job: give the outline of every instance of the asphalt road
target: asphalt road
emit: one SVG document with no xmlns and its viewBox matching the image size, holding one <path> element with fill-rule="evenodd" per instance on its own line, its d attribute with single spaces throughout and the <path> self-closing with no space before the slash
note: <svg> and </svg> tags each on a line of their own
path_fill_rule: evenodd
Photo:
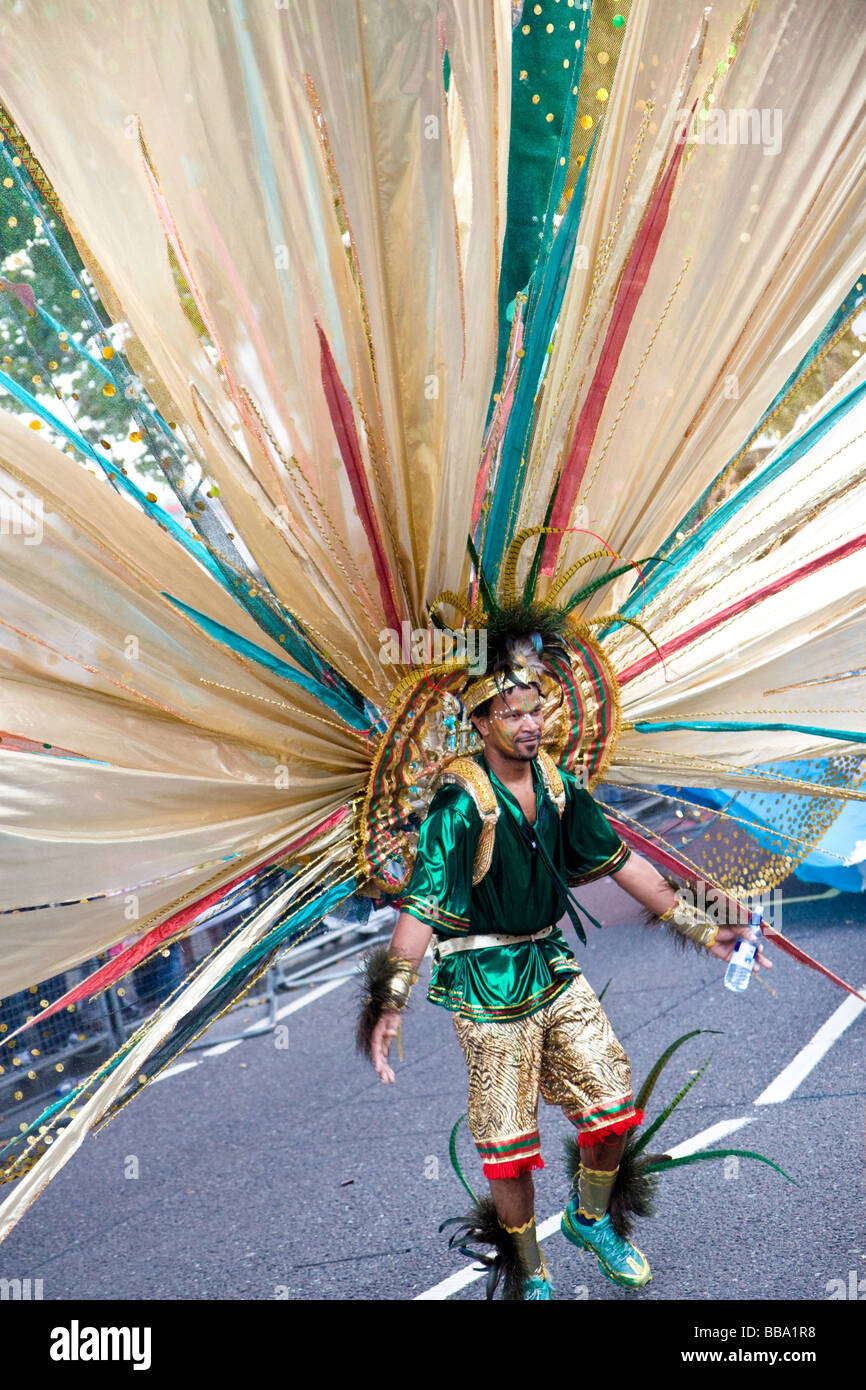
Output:
<svg viewBox="0 0 866 1390">
<path fill-rule="evenodd" d="M 405 1300 L 423 1296 L 483 1299 L 482 1280 L 450 1291 L 441 1283 L 469 1266 L 436 1230 L 440 1221 L 465 1209 L 465 1199 L 448 1159 L 448 1132 L 467 1104 L 464 1064 L 447 1011 L 426 1004 L 419 984 L 403 1026 L 404 1061 L 397 1063 L 397 1084 L 386 1088 L 352 1050 L 355 981 L 280 997 L 295 1006 L 276 1035 L 257 1036 L 217 1054 L 192 1053 L 81 1148 L 0 1247 L 0 1278 L 41 1278 L 46 1299 Z M 543 1244 L 560 1300 L 825 1300 L 857 1281 L 866 1297 L 866 1238 L 864 1234 L 864 1121 L 866 1012 L 859 1014 L 783 1101 L 754 1103 L 848 997 L 826 980 L 774 951 L 773 996 L 753 983 L 743 997 L 723 989 L 720 962 L 676 952 L 665 936 L 635 924 L 636 906 L 609 881 L 582 891 L 588 907 L 613 929 L 594 932 L 578 955 L 596 991 L 612 978 L 604 1003 L 639 1083 L 662 1050 L 678 1035 L 696 1027 L 720 1029 L 722 1035 L 695 1038 L 677 1053 L 656 1090 L 652 1115 L 709 1056 L 713 1062 L 661 1132 L 667 1150 L 724 1121 L 747 1120 L 726 1139 L 729 1146 L 757 1149 L 795 1176 L 798 1187 L 758 1162 L 702 1163 L 663 1175 L 657 1217 L 642 1223 L 636 1239 L 653 1267 L 653 1281 L 638 1294 L 622 1290 L 605 1280 L 593 1259 L 554 1233 Z M 792 881 L 785 890 L 783 931 L 857 987 L 866 983 L 866 898 L 852 895 L 794 901 L 826 891 Z M 541 1107 L 544 1170 L 536 1175 L 539 1224 L 560 1211 L 568 1196 L 560 1143 L 570 1127 L 558 1111 Z M 464 1127 L 460 1151 L 469 1180 L 483 1191 L 480 1164 Z M 213 1029 L 213 1043 L 238 1024 L 228 1017 Z"/>
</svg>

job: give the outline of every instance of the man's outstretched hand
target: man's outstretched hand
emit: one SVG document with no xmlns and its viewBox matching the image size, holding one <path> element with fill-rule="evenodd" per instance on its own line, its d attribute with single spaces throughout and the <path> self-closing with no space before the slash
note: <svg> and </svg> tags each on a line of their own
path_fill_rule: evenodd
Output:
<svg viewBox="0 0 866 1390">
<path fill-rule="evenodd" d="M 745 926 L 740 928 L 732 927 L 719 927 L 715 942 L 709 949 L 710 953 L 722 960 L 729 962 L 737 941 L 749 934 L 749 927 Z M 759 943 L 752 967 L 753 973 L 757 973 L 760 968 L 769 969 L 773 968 L 772 962 L 767 959 L 763 951 L 763 945 Z"/>
<path fill-rule="evenodd" d="M 388 1055 L 391 1044 L 398 1034 L 401 1016 L 399 1012 L 390 1011 L 382 1014 L 372 1031 L 371 1044 L 372 1060 L 374 1068 L 384 1084 L 394 1083 L 396 1079 L 394 1071 L 388 1064 Z"/>
</svg>

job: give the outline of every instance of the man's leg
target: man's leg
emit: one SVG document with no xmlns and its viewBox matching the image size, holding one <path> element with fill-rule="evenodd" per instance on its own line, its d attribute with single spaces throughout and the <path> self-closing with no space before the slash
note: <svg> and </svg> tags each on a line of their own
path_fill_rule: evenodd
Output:
<svg viewBox="0 0 866 1390">
<path fill-rule="evenodd" d="M 526 1267 L 530 1274 L 546 1277 L 546 1270 L 537 1240 L 534 1195 L 534 1182 L 531 1171 L 525 1171 L 512 1178 L 493 1178 L 488 1181 L 500 1225 L 512 1235 Z"/>
<path fill-rule="evenodd" d="M 533 1018 L 504 1023 L 478 1022 L 454 1015 L 454 1024 L 467 1064 L 469 1075 L 469 1127 L 481 1155 L 499 1225 L 510 1236 L 528 1279 L 547 1279 L 546 1268 L 538 1245 L 535 1222 L 533 1169 L 542 1167 L 537 1122 L 542 1030 Z"/>
<path fill-rule="evenodd" d="M 563 1215 L 562 1231 L 571 1242 L 596 1252 L 601 1270 L 614 1281 L 628 1287 L 639 1287 L 651 1278 L 649 1265 L 641 1252 L 629 1242 L 618 1237 L 610 1224 L 609 1207 L 628 1131 L 640 1123 L 642 1116 L 633 1103 L 630 1066 L 593 991 L 581 975 L 550 1007 L 550 1016 L 543 1047 L 541 1090 L 547 1102 L 559 1105 L 577 1130 L 580 1155 L 577 1188 Z"/>
</svg>

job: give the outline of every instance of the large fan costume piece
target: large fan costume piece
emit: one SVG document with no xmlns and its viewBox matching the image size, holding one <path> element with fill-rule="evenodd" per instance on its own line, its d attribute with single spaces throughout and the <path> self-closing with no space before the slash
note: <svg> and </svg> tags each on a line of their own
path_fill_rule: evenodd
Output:
<svg viewBox="0 0 866 1390">
<path fill-rule="evenodd" d="M 421 826 L 440 777 L 478 746 L 460 697 L 474 656 L 465 637 L 491 600 L 568 606 L 569 637 L 543 739 L 550 760 L 587 786 L 712 788 L 774 797 L 775 859 L 731 816 L 739 847 L 720 851 L 710 879 L 735 898 L 770 887 L 810 850 L 847 800 L 866 801 L 864 746 L 864 357 L 828 385 L 818 369 L 863 302 L 866 35 L 855 0 L 821 8 L 774 0 L 593 5 L 557 0 L 314 0 L 205 7 L 188 0 L 123 9 L 2 1 L 2 214 L 49 246 L 66 287 L 62 304 L 47 303 L 26 254 L 3 262 L 2 305 L 27 344 L 23 362 L 3 357 L 0 423 L 2 714 L 2 994 L 25 988 L 134 936 L 74 997 L 101 990 L 281 866 L 291 874 L 84 1085 L 51 1108 L 4 1150 L 0 1239 L 94 1127 L 111 1118 L 333 907 L 355 891 L 399 897 L 409 885 Z M 63 371 L 74 357 L 129 405 L 129 445 L 161 474 L 160 493 L 146 490 L 71 391 Z M 618 839 L 693 887 L 702 872 L 624 814 L 610 822 Z M 826 387 L 744 479 L 738 469 L 782 410 L 824 380 Z"/>
</svg>

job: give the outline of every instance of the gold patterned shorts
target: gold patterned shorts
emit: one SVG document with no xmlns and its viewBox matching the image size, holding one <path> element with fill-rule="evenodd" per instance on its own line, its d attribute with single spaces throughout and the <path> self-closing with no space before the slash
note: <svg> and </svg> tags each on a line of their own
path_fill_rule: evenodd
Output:
<svg viewBox="0 0 866 1390">
<path fill-rule="evenodd" d="M 566 990 L 540 1011 L 515 1022 L 474 1021 L 455 1013 L 452 1017 L 469 1071 L 469 1127 L 482 1158 L 486 1177 L 515 1177 L 522 1171 L 544 1167 L 540 1154 L 538 1123 L 539 1093 L 549 1105 L 558 1105 L 579 1131 L 578 1140 L 582 1147 L 622 1133 L 640 1123 L 643 1117 L 633 1104 L 629 1061 L 593 991 L 582 975 L 576 977 Z"/>
</svg>

